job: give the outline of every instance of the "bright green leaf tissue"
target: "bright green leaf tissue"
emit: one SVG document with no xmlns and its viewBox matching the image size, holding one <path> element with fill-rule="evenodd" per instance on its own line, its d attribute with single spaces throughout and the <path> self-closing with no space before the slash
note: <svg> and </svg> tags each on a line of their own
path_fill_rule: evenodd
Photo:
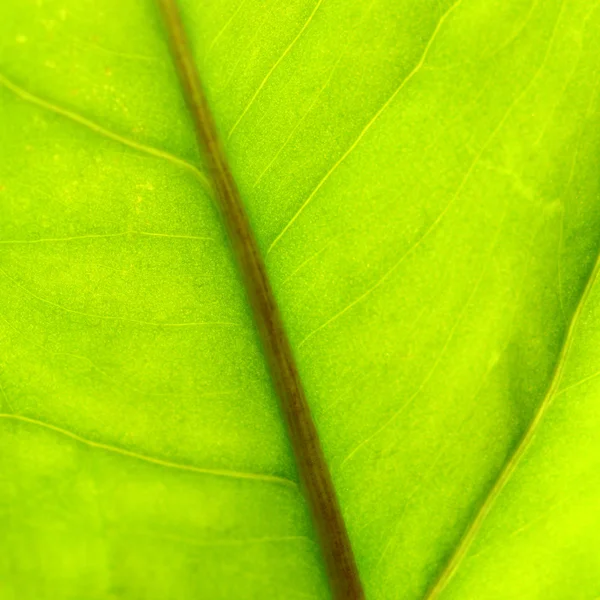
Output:
<svg viewBox="0 0 600 600">
<path fill-rule="evenodd" d="M 592 600 L 600 596 L 600 291 L 593 272 L 600 248 L 600 8 L 588 0 L 187 0 L 182 6 L 203 80 L 277 295 L 337 489 L 369 600 L 421 600 L 444 570 L 482 506 L 490 505 L 439 597 L 445 600 Z M 3 600 L 224 600 L 329 598 L 324 571 L 244 292 L 212 201 L 156 8 L 151 0 L 5 0 L 0 6 L 0 594 Z M 513 453 L 528 431 L 530 441 L 516 460 Z M 512 475 L 489 493 L 508 464 Z"/>
</svg>

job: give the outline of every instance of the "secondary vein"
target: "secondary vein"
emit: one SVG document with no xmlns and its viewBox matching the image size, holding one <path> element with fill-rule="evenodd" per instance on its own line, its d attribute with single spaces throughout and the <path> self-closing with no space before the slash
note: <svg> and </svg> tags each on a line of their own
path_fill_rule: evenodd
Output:
<svg viewBox="0 0 600 600">
<path fill-rule="evenodd" d="M 81 444 L 103 451 L 120 455 L 166 468 L 219 477 L 256 481 L 279 484 L 293 489 L 297 486 L 292 480 L 274 475 L 219 469 L 206 468 L 150 456 L 108 444 L 85 438 L 71 431 L 43 421 L 14 413 L 0 413 L 0 420 L 14 421 L 46 429 L 71 439 Z"/>
<path fill-rule="evenodd" d="M 561 393 L 559 389 L 564 369 L 573 341 L 580 317 L 600 272 L 600 252 L 599 252 L 579 302 L 573 314 L 561 348 L 548 389 L 533 418 L 514 451 L 507 460 L 491 488 L 443 569 L 425 596 L 424 600 L 436 600 L 448 584 L 455 574 L 499 496 L 530 446 L 546 413 L 551 405 L 554 398 Z"/>
<path fill-rule="evenodd" d="M 24 101 L 61 116 L 81 125 L 102 136 L 138 151 L 170 162 L 189 171 L 205 185 L 209 185 L 204 174 L 197 168 L 189 162 L 167 152 L 151 146 L 146 145 L 109 130 L 90 120 L 78 114 L 47 101 L 31 93 L 0 74 L 0 85 L 9 90 Z"/>
<path fill-rule="evenodd" d="M 216 198 L 246 289 L 257 326 L 296 460 L 300 479 L 312 514 L 328 573 L 333 597 L 337 600 L 363 600 L 364 594 L 349 539 L 327 465 L 305 395 L 292 352 L 258 246 L 232 174 L 201 84 L 177 5 L 176 0 L 157 0 L 162 14 L 174 62 L 188 107 L 193 119 L 199 146 L 204 152 L 215 191 Z"/>
</svg>

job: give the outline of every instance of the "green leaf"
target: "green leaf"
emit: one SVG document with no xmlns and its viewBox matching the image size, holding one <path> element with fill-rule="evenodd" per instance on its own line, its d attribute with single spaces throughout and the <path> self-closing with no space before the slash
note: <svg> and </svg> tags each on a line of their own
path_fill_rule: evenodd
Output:
<svg viewBox="0 0 600 600">
<path fill-rule="evenodd" d="M 182 6 L 203 80 L 277 295 L 341 503 L 368 599 L 586 600 L 600 596 L 600 403 L 600 287 L 596 281 L 600 245 L 599 108 L 600 9 L 585 0 L 187 0 Z M 207 185 L 157 10 L 151 1 L 6 0 L 0 4 L 0 594 L 2 600 L 328 598 L 325 574 L 244 292 Z"/>
</svg>

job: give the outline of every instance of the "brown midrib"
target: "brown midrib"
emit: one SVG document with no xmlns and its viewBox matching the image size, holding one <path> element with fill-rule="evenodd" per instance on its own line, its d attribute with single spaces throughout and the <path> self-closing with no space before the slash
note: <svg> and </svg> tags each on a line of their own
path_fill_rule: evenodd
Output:
<svg viewBox="0 0 600 600">
<path fill-rule="evenodd" d="M 232 174 L 201 84 L 199 76 L 180 15 L 176 0 L 158 0 L 175 65 L 187 105 L 194 123 L 198 144 L 205 157 L 209 169 L 217 203 L 242 277 L 257 327 L 296 461 L 300 480 L 311 512 L 327 571 L 334 600 L 362 600 L 364 595 L 352 549 L 330 474 L 310 411 L 283 323 L 254 234 Z"/>
</svg>

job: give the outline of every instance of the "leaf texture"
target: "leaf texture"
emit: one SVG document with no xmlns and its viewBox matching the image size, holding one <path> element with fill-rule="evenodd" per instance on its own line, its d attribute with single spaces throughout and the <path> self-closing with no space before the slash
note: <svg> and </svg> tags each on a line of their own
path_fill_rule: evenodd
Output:
<svg viewBox="0 0 600 600">
<path fill-rule="evenodd" d="M 289 0 L 188 0 L 181 4 L 210 101 L 271 277 L 326 453 L 369 599 L 590 599 L 600 597 L 600 448 L 598 440 L 599 300 L 596 274 L 600 242 L 598 58 L 600 10 L 591 2 L 558 0 Z M 328 598 L 325 575 L 245 296 L 212 200 L 154 3 L 107 0 L 99 2 L 7 0 L 0 7 L 0 465 L 0 596 L 11 600 Z"/>
</svg>

